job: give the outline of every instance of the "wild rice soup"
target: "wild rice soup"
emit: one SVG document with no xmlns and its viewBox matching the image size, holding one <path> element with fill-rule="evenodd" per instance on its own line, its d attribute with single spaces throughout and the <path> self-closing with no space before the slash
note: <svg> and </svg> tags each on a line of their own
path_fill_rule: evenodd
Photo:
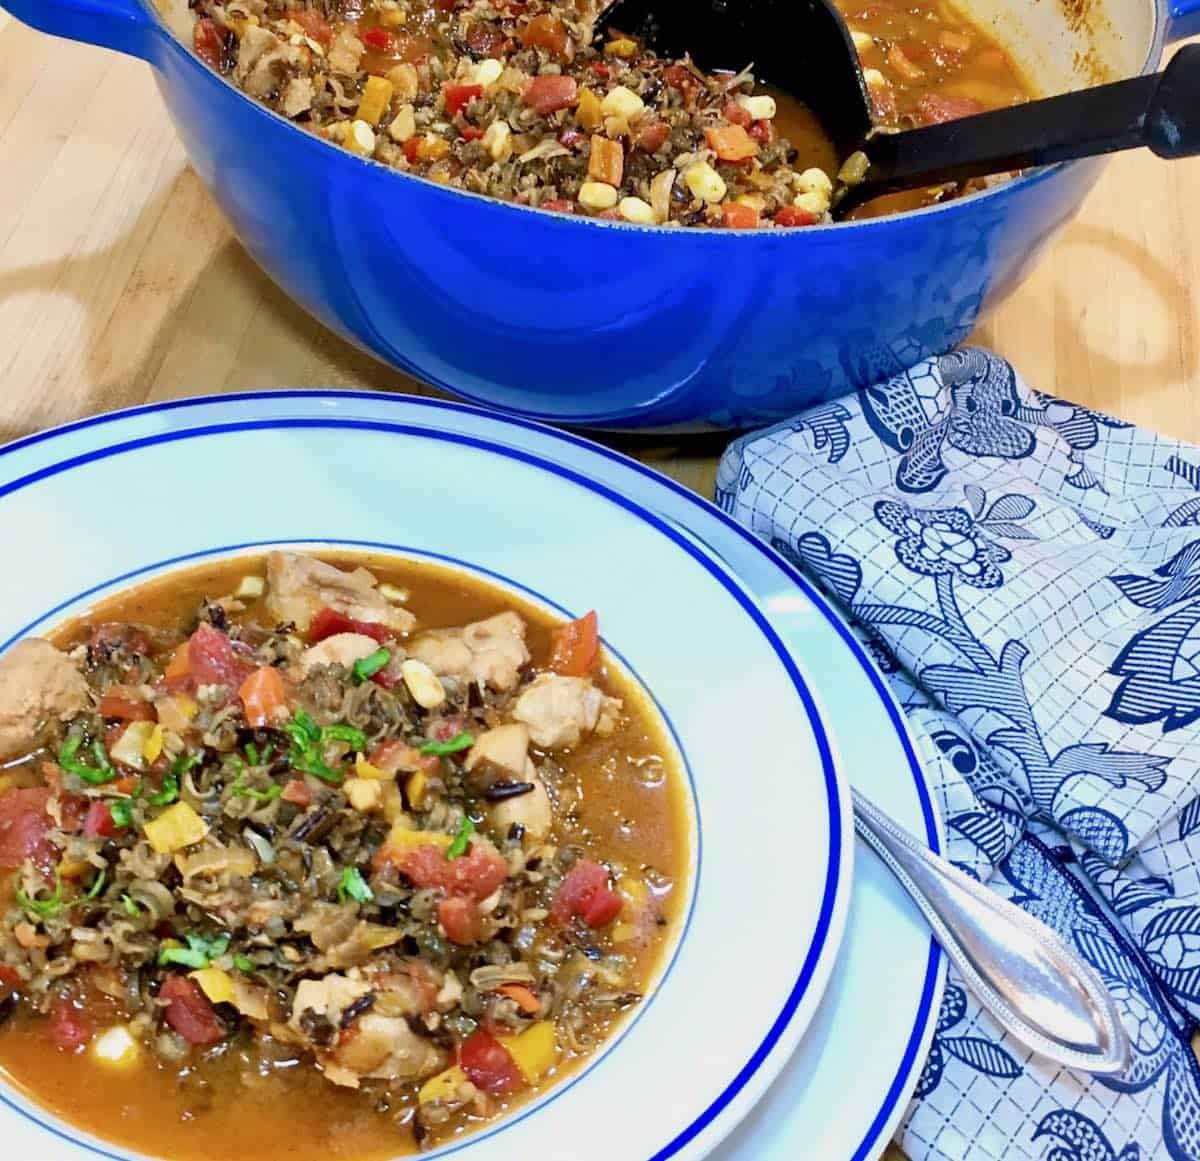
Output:
<svg viewBox="0 0 1200 1161">
<path fill-rule="evenodd" d="M 182 1161 L 212 1161 L 214 1143 L 238 1141 L 237 1154 L 261 1161 L 376 1160 L 433 1146 L 490 1121 L 559 1080 L 593 1052 L 651 987 L 678 926 L 689 862 L 688 824 L 673 752 L 643 694 L 604 662 L 593 613 L 567 625 L 461 573 L 379 557 L 277 552 L 172 575 L 118 596 L 48 640 L 25 639 L 0 658 L 0 852 L 4 908 L 0 939 L 0 1066 L 14 1083 L 67 1120 L 122 1145 Z"/>
<path fill-rule="evenodd" d="M 840 161 L 808 110 L 755 84 L 752 74 L 704 75 L 688 61 L 661 61 L 635 41 L 615 34 L 599 51 L 591 45 L 594 8 L 583 0 L 193 0 L 195 52 L 251 96 L 349 151 L 437 182 L 557 212 L 613 218 L 635 223 L 742 228 L 807 226 L 827 220 Z M 1033 94 L 1001 47 L 946 0 L 837 0 L 854 32 L 880 127 L 896 128 L 948 119 L 1024 100 Z M 893 210 L 952 196 L 963 187 L 945 186 L 883 205 Z"/>
</svg>

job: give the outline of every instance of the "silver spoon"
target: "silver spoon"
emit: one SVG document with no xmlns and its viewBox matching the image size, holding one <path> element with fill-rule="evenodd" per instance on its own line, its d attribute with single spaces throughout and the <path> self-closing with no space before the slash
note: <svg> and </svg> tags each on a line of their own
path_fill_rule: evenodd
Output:
<svg viewBox="0 0 1200 1161">
<path fill-rule="evenodd" d="M 941 947 L 957 967 L 969 988 L 1004 1028 L 1034 1051 L 1069 1067 L 1096 1074 L 1120 1074 L 1130 1066 L 1131 1048 L 1114 1002 L 1097 974 L 1051 929 L 1015 905 L 1004 900 L 925 847 L 856 790 L 853 794 L 856 831 L 887 865 L 927 919 Z"/>
</svg>

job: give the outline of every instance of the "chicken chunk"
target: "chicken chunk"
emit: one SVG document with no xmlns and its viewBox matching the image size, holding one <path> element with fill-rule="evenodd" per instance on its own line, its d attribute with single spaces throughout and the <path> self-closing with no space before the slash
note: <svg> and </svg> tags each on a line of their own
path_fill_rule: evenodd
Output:
<svg viewBox="0 0 1200 1161">
<path fill-rule="evenodd" d="M 336 35 L 327 53 L 327 59 L 330 69 L 335 72 L 344 73 L 352 76 L 358 72 L 360 62 L 365 50 L 364 42 L 356 37 L 350 27 L 341 27 Z"/>
<path fill-rule="evenodd" d="M 313 80 L 308 77 L 295 77 L 288 81 L 283 93 L 281 104 L 281 110 L 285 116 L 293 119 L 310 110 L 316 98 L 315 86 Z"/>
<path fill-rule="evenodd" d="M 41 740 L 45 727 L 53 720 L 67 721 L 89 705 L 88 687 L 82 675 L 65 654 L 43 639 L 29 638 L 19 642 L 0 659 L 0 762 L 31 751 Z"/>
<path fill-rule="evenodd" d="M 300 674 L 304 676 L 317 667 L 324 665 L 337 664 L 349 669 L 357 661 L 370 655 L 379 649 L 379 642 L 363 634 L 353 633 L 333 634 L 303 652 L 298 661 Z"/>
<path fill-rule="evenodd" d="M 553 822 L 552 806 L 546 787 L 528 753 L 530 735 L 527 727 L 520 723 L 509 723 L 486 731 L 477 739 L 466 759 L 465 768 L 477 785 L 484 789 L 498 782 L 526 782 L 532 789 L 491 804 L 490 813 L 492 826 L 496 833 L 507 834 L 513 825 L 520 825 L 530 839 L 542 839 L 549 831 Z"/>
<path fill-rule="evenodd" d="M 525 793 L 493 803 L 490 809 L 490 820 L 493 830 L 498 834 L 508 834 L 512 826 L 518 825 L 524 828 L 525 836 L 531 840 L 542 840 L 549 832 L 553 823 L 552 805 L 545 785 L 531 760 L 527 760 L 526 770 L 522 780 L 531 784 L 533 788 Z"/>
<path fill-rule="evenodd" d="M 518 682 L 520 669 L 531 658 L 525 644 L 525 623 L 515 612 L 507 611 L 460 628 L 431 631 L 414 640 L 409 647 L 412 655 L 427 664 L 438 675 L 449 675 L 485 684 L 498 691 L 513 689 Z"/>
<path fill-rule="evenodd" d="M 250 95 L 262 98 L 268 97 L 277 89 L 284 70 L 291 66 L 303 66 L 309 58 L 308 50 L 285 41 L 259 26 L 249 24 L 240 42 L 238 60 L 235 66 L 235 78 Z"/>
<path fill-rule="evenodd" d="M 528 727 L 532 742 L 538 747 L 548 750 L 575 746 L 585 732 L 610 733 L 615 728 L 622 705 L 620 699 L 610 697 L 595 687 L 589 678 L 563 676 L 555 674 L 542 674 L 517 698 L 512 717 Z"/>
<path fill-rule="evenodd" d="M 378 591 L 376 578 L 365 568 L 347 572 L 313 558 L 299 554 L 277 551 L 268 556 L 267 569 L 268 594 L 265 602 L 269 613 L 280 623 L 292 622 L 302 633 L 308 629 L 314 617 L 325 607 L 353 620 L 379 624 L 401 633 L 410 631 L 416 622 L 412 614 L 400 606 L 392 604 Z"/>
<path fill-rule="evenodd" d="M 519 723 L 509 723 L 485 731 L 477 738 L 466 759 L 465 768 L 469 774 L 478 770 L 477 780 L 485 785 L 496 778 L 519 779 L 523 777 L 528 760 L 527 756 L 530 737 L 527 726 Z"/>
<path fill-rule="evenodd" d="M 439 1072 L 446 1064 L 445 1054 L 429 1041 L 416 1034 L 405 1019 L 380 1015 L 370 1012 L 355 1021 L 353 1035 L 343 1035 L 334 1051 L 329 1056 L 325 1074 L 334 1082 L 347 1087 L 357 1087 L 362 1078 L 393 1080 L 416 1080 Z"/>
</svg>

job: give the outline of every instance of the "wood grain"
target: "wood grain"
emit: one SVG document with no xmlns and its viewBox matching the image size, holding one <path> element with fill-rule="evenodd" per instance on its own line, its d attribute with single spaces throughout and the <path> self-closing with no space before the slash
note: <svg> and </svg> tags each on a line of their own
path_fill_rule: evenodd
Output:
<svg viewBox="0 0 1200 1161">
<path fill-rule="evenodd" d="M 383 367 L 313 322 L 266 278 L 238 245 L 187 163 L 164 112 L 149 70 L 138 62 L 36 34 L 0 13 L 0 442 L 91 413 L 167 398 L 254 388 L 304 386 L 420 391 L 418 384 Z M 1200 350 L 1200 160 L 1165 164 L 1148 155 L 1126 154 L 1112 160 L 1094 193 L 1030 280 L 979 329 L 976 337 L 1016 362 L 1031 383 L 1175 436 L 1200 441 Z M 641 438 L 622 442 L 631 452 L 709 496 L 721 440 L 667 441 Z"/>
</svg>

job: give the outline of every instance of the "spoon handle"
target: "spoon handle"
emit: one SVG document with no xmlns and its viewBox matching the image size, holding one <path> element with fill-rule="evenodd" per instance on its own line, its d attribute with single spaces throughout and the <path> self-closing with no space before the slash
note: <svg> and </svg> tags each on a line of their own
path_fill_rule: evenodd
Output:
<svg viewBox="0 0 1200 1161">
<path fill-rule="evenodd" d="M 1200 154 L 1200 43 L 1180 48 L 1164 71 L 925 127 L 871 137 L 863 147 L 871 163 L 862 183 L 849 188 L 854 203 L 888 190 L 965 179 L 1145 146 L 1166 159 Z"/>
<path fill-rule="evenodd" d="M 1118 1074 L 1129 1068 L 1130 1046 L 1113 1001 L 1096 973 L 1047 926 L 984 887 L 928 849 L 855 790 L 854 803 L 856 831 L 883 860 L 922 911 L 942 948 L 956 965 L 970 989 L 1005 1029 L 1038 1053 L 1073 1068 L 1100 1074 Z"/>
</svg>

